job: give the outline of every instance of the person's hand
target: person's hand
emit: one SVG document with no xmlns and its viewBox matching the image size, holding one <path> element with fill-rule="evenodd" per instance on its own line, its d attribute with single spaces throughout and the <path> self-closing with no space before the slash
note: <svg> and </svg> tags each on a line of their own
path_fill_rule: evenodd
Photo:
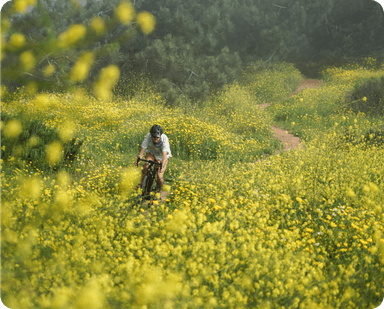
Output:
<svg viewBox="0 0 384 309">
<path fill-rule="evenodd" d="M 138 166 L 141 158 L 142 157 L 138 156 L 136 161 L 135 162 L 135 166 L 139 167 Z"/>
</svg>

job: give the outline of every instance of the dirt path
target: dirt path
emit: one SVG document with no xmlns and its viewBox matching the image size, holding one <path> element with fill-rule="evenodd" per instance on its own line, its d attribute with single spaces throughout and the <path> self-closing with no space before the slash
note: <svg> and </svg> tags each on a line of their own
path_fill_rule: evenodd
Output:
<svg viewBox="0 0 384 309">
<path fill-rule="evenodd" d="M 291 93 L 289 97 L 290 97 L 307 88 L 317 88 L 321 86 L 321 82 L 320 80 L 308 79 L 303 79 L 300 83 L 299 87 L 292 93 Z"/>
<path fill-rule="evenodd" d="M 284 151 L 293 150 L 302 147 L 302 144 L 299 137 L 297 137 L 283 129 L 273 126 L 272 125 L 272 130 L 274 133 L 275 138 L 280 140 L 284 147 Z M 300 83 L 299 87 L 292 93 L 288 96 L 290 97 L 307 88 L 317 88 L 321 86 L 321 81 L 319 80 L 307 79 L 303 79 Z M 259 104 L 259 106 L 262 110 L 271 105 L 270 103 Z M 280 153 L 277 150 L 276 153 Z"/>
</svg>

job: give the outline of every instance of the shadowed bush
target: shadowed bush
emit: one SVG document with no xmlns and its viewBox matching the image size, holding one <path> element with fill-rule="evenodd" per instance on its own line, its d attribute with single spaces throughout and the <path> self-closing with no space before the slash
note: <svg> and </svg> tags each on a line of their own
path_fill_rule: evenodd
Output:
<svg viewBox="0 0 384 309">
<path fill-rule="evenodd" d="M 380 77 L 374 77 L 366 79 L 359 80 L 354 87 L 354 90 L 349 100 L 358 102 L 356 102 L 351 105 L 351 109 L 355 112 L 362 112 L 366 114 L 379 115 L 384 115 L 384 75 Z M 366 97 L 366 101 L 357 101 L 361 97 Z"/>
<path fill-rule="evenodd" d="M 21 133 L 14 137 L 7 135 L 7 131 L 2 130 L 1 135 L 1 142 L 2 146 L 1 151 L 1 157 L 3 161 L 13 160 L 16 158 L 30 162 L 35 167 L 41 170 L 49 169 L 52 167 L 46 159 L 47 146 L 60 140 L 60 137 L 57 129 L 48 127 L 43 121 L 36 119 L 31 120 L 25 117 L 15 117 L 3 111 L 1 115 L 2 127 L 16 121 L 20 124 Z M 62 143 L 62 155 L 60 161 L 53 165 L 56 167 L 61 166 L 69 162 L 74 160 L 79 153 L 83 141 L 75 137 L 67 141 Z"/>
</svg>

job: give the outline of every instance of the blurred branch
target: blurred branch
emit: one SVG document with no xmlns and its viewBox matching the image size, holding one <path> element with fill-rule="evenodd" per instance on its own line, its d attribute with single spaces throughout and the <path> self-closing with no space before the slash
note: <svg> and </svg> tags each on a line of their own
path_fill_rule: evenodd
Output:
<svg viewBox="0 0 384 309">
<path fill-rule="evenodd" d="M 288 7 L 285 7 L 278 5 L 272 3 L 272 5 L 281 9 L 281 8 L 285 9 Z"/>
<path fill-rule="evenodd" d="M 46 79 L 32 74 L 27 72 L 23 72 L 23 74 L 31 76 L 31 77 L 46 81 L 51 81 L 48 79 Z"/>
<path fill-rule="evenodd" d="M 276 52 L 276 50 L 266 62 L 265 60 L 265 63 L 269 62 L 272 58 Z"/>
</svg>

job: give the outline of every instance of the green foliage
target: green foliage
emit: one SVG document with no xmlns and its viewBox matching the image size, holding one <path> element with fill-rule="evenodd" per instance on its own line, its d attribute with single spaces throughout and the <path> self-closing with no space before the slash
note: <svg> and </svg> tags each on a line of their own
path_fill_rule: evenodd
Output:
<svg viewBox="0 0 384 309">
<path fill-rule="evenodd" d="M 5 163 L 10 160 L 19 160 L 21 165 L 23 160 L 35 168 L 44 171 L 49 171 L 53 168 L 57 169 L 57 168 L 74 161 L 80 152 L 80 148 L 83 143 L 84 142 L 76 137 L 63 143 L 62 155 L 60 160 L 53 165 L 46 161 L 47 146 L 61 139 L 58 130 L 47 126 L 42 119 L 31 119 L 27 117 L 19 115 L 12 115 L 3 111 L 1 114 L 1 122 L 4 127 L 12 120 L 21 120 L 20 122 L 22 129 L 21 133 L 15 138 L 4 136 L 4 129 L 1 133 L 1 158 Z"/>
<path fill-rule="evenodd" d="M 30 12 L 11 17 L 12 28 L 7 36 L 13 33 L 23 33 L 28 40 L 24 48 L 7 55 L 7 62 L 3 67 L 5 74 L 10 80 L 5 83 L 14 87 L 36 80 L 40 89 L 49 89 L 54 85 L 63 89 L 70 87 L 74 83 L 68 82 L 69 73 L 77 60 L 87 50 L 94 52 L 96 60 L 89 72 L 89 81 L 94 81 L 102 68 L 109 64 L 115 64 L 120 68 L 122 77 L 144 74 L 152 78 L 169 105 L 181 105 L 188 101 L 201 102 L 225 84 L 234 81 L 239 75 L 241 67 L 260 59 L 264 61 L 288 60 L 297 62 L 305 75 L 312 75 L 316 65 L 311 61 L 324 59 L 329 62 L 336 57 L 356 56 L 379 53 L 383 45 L 384 18 L 376 3 L 369 0 L 340 1 L 318 0 L 309 2 L 304 0 L 288 3 L 283 0 L 272 3 L 266 0 L 241 1 L 217 0 L 186 2 L 181 0 L 145 1 L 133 1 L 135 11 L 149 11 L 156 19 L 156 30 L 150 34 L 141 34 L 137 23 L 126 25 L 117 22 L 115 10 L 120 0 L 106 1 L 89 0 L 84 8 L 75 1 L 62 1 L 41 0 Z M 61 50 L 54 44 L 58 36 L 66 31 L 72 24 L 81 24 L 88 28 L 87 34 L 69 49 Z M 28 74 L 13 74 L 21 68 L 17 63 L 17 58 L 24 49 L 33 46 L 36 54 L 36 69 Z M 98 34 L 90 28 L 96 16 L 105 22 L 105 31 Z M 56 71 L 50 76 L 44 76 L 43 71 L 48 64 L 55 65 Z M 3 10 L 3 19 L 7 20 L 9 10 Z"/>
<path fill-rule="evenodd" d="M 137 15 L 133 7 L 128 12 L 120 7 L 120 2 L 113 3 L 89 2 L 84 9 L 77 0 L 72 1 L 62 0 L 57 1 L 45 0 L 37 0 L 34 6 L 27 9 L 28 2 L 20 1 L 19 6 L 13 2 L 8 2 L 2 12 L 2 84 L 7 87 L 9 91 L 14 91 L 23 86 L 27 86 L 27 91 L 32 94 L 43 90 L 52 91 L 63 90 L 67 91 L 72 89 L 74 85 L 85 82 L 90 87 L 105 66 L 123 62 L 128 59 L 120 51 L 121 43 L 125 44 L 134 37 L 142 25 L 142 21 L 133 23 Z M 88 61 L 86 69 L 82 66 L 82 72 L 75 66 L 86 52 L 91 52 L 94 59 Z M 76 80 L 79 74 L 84 76 Z M 17 40 L 14 39 L 13 35 L 17 35 Z M 119 12 L 125 15 L 120 17 Z M 148 24 L 148 19 L 143 22 Z"/>
<path fill-rule="evenodd" d="M 39 108 L 35 99 L 14 96 L 1 108 L 16 118 L 16 110 L 33 111 L 27 116 L 44 120 L 53 128 L 67 121 L 74 124 L 84 142 L 79 158 L 57 173 L 31 169 L 27 162 L 16 168 L 12 160 L 2 161 L 2 253 L 2 300 L 9 308 L 143 308 L 157 308 L 163 306 L 203 308 L 209 306 L 221 308 L 245 307 L 260 308 L 284 307 L 313 308 L 376 307 L 384 296 L 383 283 L 384 243 L 383 234 L 383 171 L 384 150 L 375 144 L 355 143 L 357 139 L 343 141 L 343 147 L 338 147 L 345 130 L 350 126 L 354 137 L 361 132 L 375 132 L 375 123 L 364 116 L 343 109 L 323 118 L 317 117 L 323 109 L 337 110 L 353 88 L 348 78 L 360 78 L 366 70 L 352 70 L 327 72 L 334 77 L 323 84 L 319 91 L 305 90 L 289 100 L 283 100 L 301 78 L 300 72 L 285 63 L 268 68 L 245 71 L 245 85 L 238 83 L 229 84 L 207 102 L 190 110 L 164 107 L 164 100 L 147 85 L 134 82 L 128 86 L 136 96 L 117 98 L 106 103 L 78 91 L 75 95 L 50 94 L 50 108 Z M 161 123 L 170 139 L 173 157 L 164 177 L 172 183 L 172 190 L 165 202 L 151 207 L 136 204 L 138 193 L 133 189 L 140 179 L 140 169 L 132 166 L 139 144 L 153 123 Z M 312 111 L 312 121 L 297 119 L 297 126 L 307 131 L 313 125 L 317 133 L 306 136 L 323 138 L 308 141 L 303 149 L 259 158 L 274 143 L 269 128 L 275 112 L 282 113 L 281 107 L 288 110 L 289 116 Z M 23 135 L 17 125 L 12 132 L 4 121 L 1 131 L 9 137 Z M 259 109 L 258 104 L 267 100 L 276 100 L 269 109 Z"/>
<path fill-rule="evenodd" d="M 361 112 L 369 115 L 373 115 L 380 116 L 384 115 L 384 74 L 383 76 L 368 78 L 360 80 L 355 84 L 353 92 L 350 97 L 350 101 L 355 101 L 351 104 L 351 108 L 355 113 Z M 366 101 L 357 100 L 363 97 L 366 97 Z"/>
<path fill-rule="evenodd" d="M 322 79 L 328 80 L 328 76 L 324 75 L 324 68 L 331 67 L 363 67 L 370 70 L 375 70 L 379 69 L 384 63 L 384 58 L 382 54 L 375 56 L 375 63 L 367 63 L 367 57 L 369 60 L 369 57 L 353 56 L 348 56 L 348 53 L 343 55 L 339 55 L 324 57 L 315 61 L 295 61 L 295 67 L 297 67 L 303 75 L 309 78 Z"/>
</svg>

